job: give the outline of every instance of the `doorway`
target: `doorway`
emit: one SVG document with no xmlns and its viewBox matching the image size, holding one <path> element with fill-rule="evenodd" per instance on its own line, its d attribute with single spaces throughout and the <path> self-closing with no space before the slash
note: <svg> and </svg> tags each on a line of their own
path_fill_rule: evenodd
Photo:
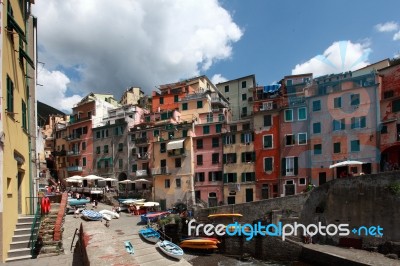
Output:
<svg viewBox="0 0 400 266">
<path fill-rule="evenodd" d="M 262 185 L 261 194 L 261 198 L 264 199 L 268 199 L 269 197 L 269 189 L 268 184 L 264 184 Z"/>
<path fill-rule="evenodd" d="M 324 172 L 320 172 L 319 175 L 319 186 L 325 184 L 326 182 L 326 173 Z"/>
<path fill-rule="evenodd" d="M 217 206 L 217 196 L 215 192 L 210 192 L 212 193 L 209 193 L 208 203 L 208 207 L 213 207 Z"/>
<path fill-rule="evenodd" d="M 246 191 L 246 202 L 252 202 L 253 200 L 253 189 L 251 188 L 247 188 Z"/>
<path fill-rule="evenodd" d="M 235 204 L 235 196 L 228 196 L 227 199 L 228 206 L 230 204 Z"/>
<path fill-rule="evenodd" d="M 18 185 L 18 214 L 22 214 L 22 188 L 23 174 L 22 172 L 18 172 L 18 177 L 17 175 L 18 181 L 17 179 Z"/>
</svg>

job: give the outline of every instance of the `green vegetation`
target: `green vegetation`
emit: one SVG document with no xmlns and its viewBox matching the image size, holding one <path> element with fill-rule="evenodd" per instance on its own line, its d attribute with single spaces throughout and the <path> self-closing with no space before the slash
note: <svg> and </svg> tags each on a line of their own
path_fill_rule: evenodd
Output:
<svg viewBox="0 0 400 266">
<path fill-rule="evenodd" d="M 391 194 L 392 193 L 394 195 L 400 195 L 400 183 L 398 182 L 397 182 L 390 184 L 388 187 L 388 188 Z"/>
</svg>

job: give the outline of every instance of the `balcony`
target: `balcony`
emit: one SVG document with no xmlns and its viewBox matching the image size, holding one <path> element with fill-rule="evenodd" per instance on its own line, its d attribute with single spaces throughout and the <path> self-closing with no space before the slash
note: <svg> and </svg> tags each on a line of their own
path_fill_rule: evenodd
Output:
<svg viewBox="0 0 400 266">
<path fill-rule="evenodd" d="M 64 138 L 68 141 L 80 140 L 81 136 L 81 135 L 76 134 L 73 134 L 69 135 L 66 137 Z"/>
<path fill-rule="evenodd" d="M 67 152 L 67 156 L 75 156 L 80 155 L 80 151 L 79 150 L 77 151 L 69 151 Z"/>
<path fill-rule="evenodd" d="M 186 96 L 179 100 L 183 102 L 185 101 L 188 101 L 198 99 L 203 99 L 207 96 L 206 95 L 205 93 L 198 93 L 194 94 L 190 94 Z"/>
<path fill-rule="evenodd" d="M 167 175 L 171 174 L 170 169 L 169 171 L 168 167 L 162 167 L 158 168 L 154 168 L 150 169 L 152 170 L 152 175 Z"/>
<path fill-rule="evenodd" d="M 70 122 L 70 126 L 72 124 L 81 122 L 91 120 L 91 117 L 84 117 L 76 118 L 73 116 L 71 116 L 70 119 L 69 124 Z"/>
<path fill-rule="evenodd" d="M 67 167 L 67 171 L 70 172 L 81 172 L 82 170 L 82 166 L 69 166 L 71 167 Z"/>
<path fill-rule="evenodd" d="M 148 171 L 146 170 L 137 170 L 136 173 L 136 177 L 144 177 L 148 175 Z"/>
<path fill-rule="evenodd" d="M 137 138 L 132 140 L 135 144 L 136 145 L 147 145 L 149 141 L 150 140 L 146 137 L 141 137 L 143 138 Z"/>
<path fill-rule="evenodd" d="M 66 150 L 62 150 L 60 151 L 55 151 L 51 153 L 55 156 L 66 156 L 67 155 L 67 151 Z"/>
<path fill-rule="evenodd" d="M 136 155 L 138 160 L 148 160 L 149 158 L 149 154 L 147 153 L 137 153 Z"/>
<path fill-rule="evenodd" d="M 215 105 L 227 108 L 228 107 L 228 103 L 220 98 L 216 97 L 212 97 L 211 99 L 211 103 L 214 105 Z"/>
<path fill-rule="evenodd" d="M 168 150 L 168 156 L 171 157 L 185 157 L 186 155 L 185 149 L 183 148 L 179 149 Z"/>
</svg>

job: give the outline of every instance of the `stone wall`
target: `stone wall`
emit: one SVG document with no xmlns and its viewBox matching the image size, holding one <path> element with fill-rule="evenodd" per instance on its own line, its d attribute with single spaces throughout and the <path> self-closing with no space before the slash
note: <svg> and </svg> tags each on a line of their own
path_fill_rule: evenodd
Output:
<svg viewBox="0 0 400 266">
<path fill-rule="evenodd" d="M 67 193 L 63 193 L 61 197 L 61 200 L 57 215 L 57 216 L 54 228 L 54 233 L 53 240 L 56 241 L 60 241 L 61 239 L 62 233 L 62 229 L 64 218 L 66 212 L 66 208 L 68 196 Z"/>
</svg>

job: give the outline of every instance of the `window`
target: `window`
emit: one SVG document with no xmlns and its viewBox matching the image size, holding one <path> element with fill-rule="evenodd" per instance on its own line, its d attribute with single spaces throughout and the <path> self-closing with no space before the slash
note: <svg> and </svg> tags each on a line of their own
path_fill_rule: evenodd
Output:
<svg viewBox="0 0 400 266">
<path fill-rule="evenodd" d="M 182 103 L 182 110 L 188 110 L 188 103 Z"/>
<path fill-rule="evenodd" d="M 154 130 L 153 132 L 153 136 L 156 137 L 160 135 L 160 131 L 158 130 Z"/>
<path fill-rule="evenodd" d="M 314 147 L 314 155 L 318 155 L 322 154 L 322 144 L 315 144 Z"/>
<path fill-rule="evenodd" d="M 230 128 L 230 132 L 236 132 L 237 130 L 237 125 L 231 125 Z"/>
<path fill-rule="evenodd" d="M 282 158 L 282 175 L 285 176 L 290 176 L 297 175 L 298 173 L 298 157 L 285 157 L 287 158 Z"/>
<path fill-rule="evenodd" d="M 299 185 L 306 185 L 306 178 L 300 178 L 299 181 Z"/>
<path fill-rule="evenodd" d="M 351 143 L 351 152 L 359 152 L 360 150 L 360 141 L 358 140 L 352 140 Z"/>
<path fill-rule="evenodd" d="M 209 113 L 211 114 L 207 114 L 206 118 L 207 122 L 208 123 L 213 122 L 213 113 Z"/>
<path fill-rule="evenodd" d="M 176 188 L 181 188 L 181 178 L 176 178 L 175 182 L 176 180 Z"/>
<path fill-rule="evenodd" d="M 255 172 L 246 172 L 242 173 L 242 175 L 241 182 L 254 182 L 255 180 Z"/>
<path fill-rule="evenodd" d="M 212 164 L 219 164 L 219 153 L 213 153 L 212 156 Z"/>
<path fill-rule="evenodd" d="M 82 150 L 86 150 L 86 142 L 82 142 Z"/>
<path fill-rule="evenodd" d="M 270 115 L 264 115 L 264 127 L 268 127 L 272 126 L 272 116 Z"/>
<path fill-rule="evenodd" d="M 219 171 L 215 172 L 209 172 L 209 177 L 208 181 L 212 182 L 221 181 L 222 181 L 222 171 Z"/>
<path fill-rule="evenodd" d="M 246 88 L 247 84 L 246 85 L 246 81 L 242 81 L 241 85 L 243 85 L 240 87 L 245 88 Z"/>
<path fill-rule="evenodd" d="M 165 188 L 170 188 L 170 179 L 165 179 Z"/>
<path fill-rule="evenodd" d="M 354 94 L 350 95 L 351 106 L 358 106 L 360 103 L 360 94 Z"/>
<path fill-rule="evenodd" d="M 118 165 L 119 169 L 122 169 L 123 167 L 123 159 L 119 159 L 118 161 Z"/>
<path fill-rule="evenodd" d="M 164 104 L 164 98 L 162 97 L 159 98 L 159 103 L 162 104 Z"/>
<path fill-rule="evenodd" d="M 182 137 L 187 137 L 188 135 L 188 130 L 183 130 L 182 133 Z"/>
<path fill-rule="evenodd" d="M 307 118 L 306 107 L 302 107 L 298 109 L 298 120 L 306 120 Z"/>
<path fill-rule="evenodd" d="M 118 146 L 118 152 L 124 151 L 123 150 L 123 146 L 124 144 L 123 143 L 119 143 Z"/>
<path fill-rule="evenodd" d="M 290 79 L 288 79 L 287 81 L 286 79 L 286 84 L 287 86 L 291 86 L 293 83 L 294 82 Z"/>
<path fill-rule="evenodd" d="M 179 96 L 178 95 L 174 95 L 174 102 L 179 102 Z"/>
<path fill-rule="evenodd" d="M 202 139 L 198 139 L 197 141 L 196 139 L 196 145 L 197 149 L 203 149 L 203 140 Z"/>
<path fill-rule="evenodd" d="M 109 168 L 110 164 L 109 165 L 109 161 L 107 158 L 104 162 L 104 164 L 105 168 Z"/>
<path fill-rule="evenodd" d="M 176 168 L 180 168 L 181 166 L 181 158 L 176 158 L 175 161 L 175 166 Z"/>
<path fill-rule="evenodd" d="M 99 147 L 96 147 L 96 154 L 100 154 L 101 150 L 101 147 L 97 146 Z"/>
<path fill-rule="evenodd" d="M 392 90 L 388 90 L 390 91 L 385 91 L 384 94 L 384 99 L 390 98 L 394 96 L 394 91 Z"/>
<path fill-rule="evenodd" d="M 333 131 L 335 131 L 344 130 L 345 128 L 345 119 L 340 119 L 342 120 L 333 120 Z"/>
<path fill-rule="evenodd" d="M 247 99 L 247 94 L 243 93 L 245 94 L 242 94 L 242 101 L 246 101 Z"/>
<path fill-rule="evenodd" d="M 224 154 L 223 157 L 223 163 L 226 164 L 235 163 L 237 162 L 236 153 L 227 153 L 229 154 Z"/>
<path fill-rule="evenodd" d="M 102 152 L 107 153 L 108 153 L 108 145 L 104 145 L 104 151 Z"/>
<path fill-rule="evenodd" d="M 291 109 L 287 109 L 286 111 L 285 109 L 284 116 L 284 121 L 287 122 L 292 122 L 293 120 L 293 110 Z"/>
<path fill-rule="evenodd" d="M 242 117 L 247 116 L 247 107 L 242 107 Z"/>
<path fill-rule="evenodd" d="M 136 172 L 137 170 L 137 164 L 133 164 L 132 167 L 132 172 Z"/>
<path fill-rule="evenodd" d="M 307 133 L 298 133 L 298 145 L 303 145 L 307 144 Z"/>
<path fill-rule="evenodd" d="M 7 112 L 13 113 L 14 111 L 14 85 L 10 77 L 7 74 Z"/>
<path fill-rule="evenodd" d="M 101 137 L 101 133 L 102 132 L 98 131 L 96 133 L 96 139 L 100 139 Z"/>
<path fill-rule="evenodd" d="M 265 157 L 264 160 L 264 170 L 265 172 L 272 171 L 273 171 L 273 157 Z"/>
<path fill-rule="evenodd" d="M 235 135 L 227 135 L 223 137 L 224 141 L 224 144 L 228 145 L 233 144 L 235 144 Z"/>
<path fill-rule="evenodd" d="M 263 148 L 266 149 L 273 148 L 273 135 L 264 135 L 263 138 Z"/>
<path fill-rule="evenodd" d="M 221 133 L 222 129 L 222 124 L 216 124 L 216 133 Z"/>
<path fill-rule="evenodd" d="M 398 100 L 396 100 L 392 101 L 392 112 L 399 112 L 400 110 L 400 99 Z"/>
<path fill-rule="evenodd" d="M 255 152 L 243 152 L 242 155 L 242 162 L 244 163 L 255 162 Z"/>
<path fill-rule="evenodd" d="M 195 182 L 204 182 L 205 180 L 205 173 L 203 172 L 197 172 L 195 175 Z"/>
<path fill-rule="evenodd" d="M 381 132 L 381 134 L 387 134 L 388 132 L 387 125 L 382 125 Z"/>
<path fill-rule="evenodd" d="M 224 183 L 236 183 L 237 181 L 237 173 L 225 173 L 224 176 Z"/>
<path fill-rule="evenodd" d="M 295 136 L 291 134 L 287 134 L 289 135 L 285 135 L 285 145 L 288 146 L 295 145 Z"/>
<path fill-rule="evenodd" d="M 321 123 L 319 122 L 315 122 L 317 123 L 313 123 L 313 132 L 314 134 L 318 134 L 321 133 Z"/>
<path fill-rule="evenodd" d="M 203 155 L 197 155 L 197 165 L 203 165 Z"/>
<path fill-rule="evenodd" d="M 351 127 L 352 129 L 361 128 L 365 128 L 366 126 L 366 117 L 364 116 L 360 117 L 352 117 L 351 120 Z"/>
<path fill-rule="evenodd" d="M 212 147 L 219 147 L 219 138 L 212 138 Z"/>
<path fill-rule="evenodd" d="M 86 166 L 87 162 L 86 157 L 83 157 L 82 160 L 82 166 Z"/>
<path fill-rule="evenodd" d="M 342 107 L 341 98 L 342 97 L 337 97 L 335 98 L 334 99 L 334 108 L 341 108 Z"/>
<path fill-rule="evenodd" d="M 82 134 L 87 134 L 87 126 L 86 126 L 82 128 Z"/>
<path fill-rule="evenodd" d="M 242 133 L 241 136 L 241 143 L 248 144 L 250 144 L 253 140 L 254 138 L 253 133 Z"/>
<path fill-rule="evenodd" d="M 119 127 L 115 127 L 114 130 L 114 135 L 117 136 L 122 135 L 123 133 L 123 127 L 121 126 L 117 126 Z M 104 131 L 103 133 L 103 138 L 104 136 Z"/>
<path fill-rule="evenodd" d="M 218 116 L 218 120 L 219 122 L 223 122 L 225 119 L 225 118 L 224 114 L 219 114 Z"/>
<path fill-rule="evenodd" d="M 27 108 L 26 104 L 22 99 L 22 106 L 21 104 L 22 110 L 22 127 L 26 132 L 27 128 Z"/>
<path fill-rule="evenodd" d="M 341 151 L 341 143 L 339 142 L 335 142 L 333 145 L 333 149 L 334 151 L 332 152 L 336 153 L 340 153 Z"/>
<path fill-rule="evenodd" d="M 224 89 L 224 90 L 226 93 L 229 92 L 229 85 L 226 85 Z"/>
<path fill-rule="evenodd" d="M 203 102 L 201 101 L 197 101 L 197 107 L 198 109 L 203 107 Z"/>
<path fill-rule="evenodd" d="M 319 100 L 315 100 L 314 102 L 313 100 L 312 109 L 314 111 L 320 111 L 321 109 L 321 101 Z"/>
<path fill-rule="evenodd" d="M 160 153 L 165 153 L 166 151 L 166 143 L 160 143 Z"/>
<path fill-rule="evenodd" d="M 209 134 L 210 132 L 209 126 L 207 125 L 208 126 L 203 126 L 203 134 Z"/>
</svg>

